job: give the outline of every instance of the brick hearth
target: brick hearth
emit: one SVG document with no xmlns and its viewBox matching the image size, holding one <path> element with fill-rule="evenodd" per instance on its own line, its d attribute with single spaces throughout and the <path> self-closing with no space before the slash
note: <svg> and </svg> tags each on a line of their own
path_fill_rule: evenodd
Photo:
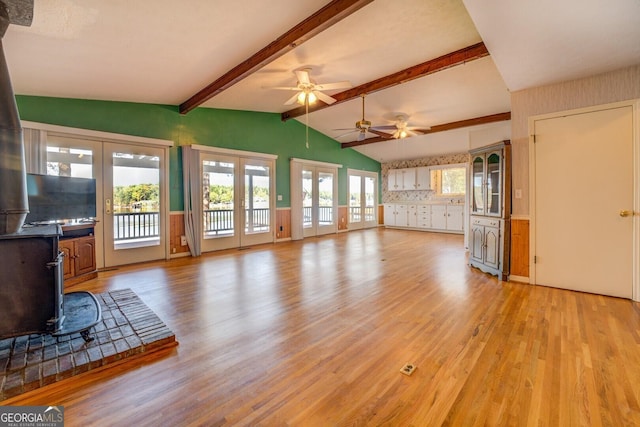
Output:
<svg viewBox="0 0 640 427">
<path fill-rule="evenodd" d="M 130 357 L 176 345 L 175 334 L 142 301 L 131 289 L 124 289 L 96 295 L 102 310 L 102 321 L 90 330 L 95 340 L 86 343 L 79 334 L 57 337 L 49 335 L 30 335 L 0 340 L 0 401 L 20 394 Z"/>
</svg>

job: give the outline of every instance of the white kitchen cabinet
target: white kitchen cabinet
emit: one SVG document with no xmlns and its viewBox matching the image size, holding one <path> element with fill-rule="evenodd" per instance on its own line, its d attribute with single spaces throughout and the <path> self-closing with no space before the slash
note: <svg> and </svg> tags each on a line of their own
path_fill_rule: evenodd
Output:
<svg viewBox="0 0 640 427">
<path fill-rule="evenodd" d="M 396 224 L 396 213 L 395 204 L 384 204 L 384 225 L 389 226 L 395 226 Z"/>
<path fill-rule="evenodd" d="M 415 190 L 431 190 L 431 167 L 417 167 L 416 169 L 416 173 Z"/>
<path fill-rule="evenodd" d="M 409 227 L 416 228 L 417 226 L 417 209 L 416 205 L 407 205 L 407 226 Z"/>
<path fill-rule="evenodd" d="M 391 203 L 393 204 L 384 204 L 384 224 L 388 226 L 409 227 L 409 212 L 412 211 L 413 213 L 413 217 L 415 218 L 415 205 L 399 204 Z M 415 219 L 412 221 L 415 223 Z"/>
<path fill-rule="evenodd" d="M 400 169 L 402 172 L 403 190 L 416 190 L 416 168 L 407 168 L 405 169 Z"/>
<path fill-rule="evenodd" d="M 389 169 L 387 178 L 388 182 L 388 191 L 399 191 L 403 190 L 403 175 L 400 169 Z"/>
<path fill-rule="evenodd" d="M 452 231 L 464 231 L 464 205 L 446 205 L 446 229 Z"/>
<path fill-rule="evenodd" d="M 447 214 L 446 210 L 447 206 L 445 205 L 439 205 L 433 204 L 435 205 L 431 205 L 431 228 L 437 230 L 447 230 L 447 218 L 446 214 Z"/>
<path fill-rule="evenodd" d="M 431 185 L 430 178 L 430 167 L 417 167 L 415 168 L 391 169 L 388 171 L 387 180 L 388 185 L 387 187 L 388 191 L 402 191 L 425 190 L 429 190 Z"/>
<path fill-rule="evenodd" d="M 417 227 L 427 229 L 431 228 L 431 205 L 417 205 Z"/>
</svg>

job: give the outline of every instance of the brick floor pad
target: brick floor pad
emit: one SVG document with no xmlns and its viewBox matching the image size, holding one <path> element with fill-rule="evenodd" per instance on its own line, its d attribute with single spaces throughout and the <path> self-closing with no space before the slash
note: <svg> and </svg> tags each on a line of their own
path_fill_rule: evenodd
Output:
<svg viewBox="0 0 640 427">
<path fill-rule="evenodd" d="M 50 335 L 30 335 L 0 340 L 0 401 L 20 394 L 130 357 L 176 345 L 175 335 L 139 297 L 130 289 L 123 289 L 96 295 L 102 310 L 102 321 L 90 330 L 95 339 L 88 343 L 83 340 L 79 333 L 55 338 Z"/>
</svg>

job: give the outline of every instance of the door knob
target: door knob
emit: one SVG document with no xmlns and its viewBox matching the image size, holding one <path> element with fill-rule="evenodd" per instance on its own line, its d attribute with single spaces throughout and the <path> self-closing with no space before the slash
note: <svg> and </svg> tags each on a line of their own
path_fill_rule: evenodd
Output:
<svg viewBox="0 0 640 427">
<path fill-rule="evenodd" d="M 634 212 L 633 211 L 625 210 L 621 210 L 619 213 L 620 216 L 623 217 L 633 216 L 634 214 Z"/>
</svg>

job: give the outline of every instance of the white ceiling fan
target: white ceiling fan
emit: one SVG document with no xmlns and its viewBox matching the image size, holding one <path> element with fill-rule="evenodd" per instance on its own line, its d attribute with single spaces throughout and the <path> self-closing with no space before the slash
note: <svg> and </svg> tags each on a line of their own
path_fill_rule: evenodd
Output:
<svg viewBox="0 0 640 427">
<path fill-rule="evenodd" d="M 295 71 L 297 78 L 297 85 L 293 87 L 271 87 L 268 89 L 289 90 L 297 91 L 297 93 L 287 100 L 284 105 L 290 105 L 296 102 L 300 103 L 301 105 L 312 104 L 318 99 L 328 104 L 333 104 L 337 100 L 321 91 L 349 88 L 353 85 L 348 81 L 319 84 L 310 78 L 311 68 L 304 68 Z"/>
<path fill-rule="evenodd" d="M 430 129 L 428 128 L 430 127 L 410 125 L 408 121 L 409 117 L 406 113 L 396 113 L 393 125 L 372 126 L 371 129 L 376 131 L 385 132 L 393 131 L 393 134 L 389 134 L 391 138 L 400 139 L 412 136 L 417 136 L 423 134 L 422 131 Z"/>
</svg>

